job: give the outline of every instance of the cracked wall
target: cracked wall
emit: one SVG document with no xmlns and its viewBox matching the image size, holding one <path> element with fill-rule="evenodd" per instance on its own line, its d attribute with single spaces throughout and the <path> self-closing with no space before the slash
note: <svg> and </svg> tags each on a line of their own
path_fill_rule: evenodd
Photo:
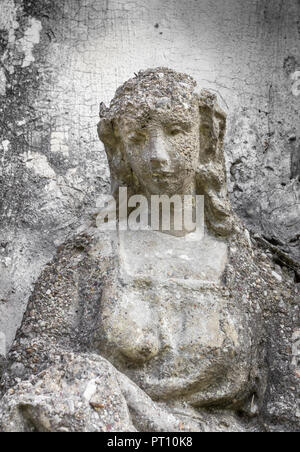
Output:
<svg viewBox="0 0 300 452">
<path fill-rule="evenodd" d="M 0 330 L 5 336 L 8 348 L 21 320 L 32 286 L 43 266 L 51 259 L 56 247 L 81 226 L 93 208 L 98 194 L 109 190 L 107 161 L 96 131 L 100 100 L 108 103 L 118 86 L 140 69 L 162 65 L 188 73 L 196 79 L 200 87 L 206 87 L 216 92 L 229 116 L 226 146 L 229 191 L 236 210 L 245 220 L 249 228 L 260 233 L 296 258 L 300 258 L 299 235 L 299 115 L 300 97 L 293 93 L 293 74 L 300 68 L 299 35 L 300 6 L 298 0 L 244 0 L 164 0 L 139 1 L 113 0 L 42 0 L 38 2 L 27 0 L 0 0 L 0 156 L 1 162 L 0 225 L 0 265 L 1 275 L 0 298 Z"/>
</svg>

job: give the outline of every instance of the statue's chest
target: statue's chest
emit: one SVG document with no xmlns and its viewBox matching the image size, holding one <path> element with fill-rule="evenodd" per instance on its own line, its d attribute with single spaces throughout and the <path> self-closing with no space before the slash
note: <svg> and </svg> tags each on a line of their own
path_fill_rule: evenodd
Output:
<svg viewBox="0 0 300 452">
<path fill-rule="evenodd" d="M 120 270 L 122 275 L 131 279 L 142 278 L 151 279 L 155 281 L 167 281 L 171 279 L 193 281 L 208 283 L 219 283 L 223 274 L 227 261 L 227 245 L 224 241 L 218 240 L 207 235 L 203 240 L 190 240 L 189 237 L 184 238 L 180 238 L 165 234 L 150 231 L 130 232 L 129 231 L 120 234 L 119 238 L 120 242 Z"/>
<path fill-rule="evenodd" d="M 127 355 L 135 358 L 140 356 L 140 349 L 149 349 L 149 356 L 156 354 L 164 348 L 172 349 L 176 354 L 184 350 L 189 354 L 205 353 L 206 348 L 221 348 L 228 332 L 232 331 L 232 345 L 236 342 L 237 336 L 226 298 L 222 295 L 221 280 L 227 261 L 227 243 L 207 237 L 202 241 L 190 241 L 164 234 L 149 232 L 127 232 L 119 236 L 119 268 L 115 275 L 116 296 L 113 303 L 107 306 L 106 317 L 110 319 L 108 328 L 132 349 Z"/>
<path fill-rule="evenodd" d="M 140 237 L 131 232 L 125 237 L 120 237 L 119 248 L 119 268 L 108 282 L 108 290 L 104 292 L 102 303 L 102 320 L 100 329 L 101 345 L 100 351 L 115 364 L 152 393 L 181 391 L 192 385 L 197 385 L 197 392 L 200 387 L 212 384 L 220 373 L 226 375 L 228 367 L 232 367 L 234 361 L 239 361 L 246 348 L 251 345 L 243 335 L 247 336 L 247 322 L 239 308 L 233 304 L 231 298 L 221 286 L 220 280 L 227 261 L 227 248 L 224 242 L 208 239 L 203 243 L 190 243 L 170 236 L 151 234 Z M 240 325 L 246 326 L 242 331 Z"/>
</svg>

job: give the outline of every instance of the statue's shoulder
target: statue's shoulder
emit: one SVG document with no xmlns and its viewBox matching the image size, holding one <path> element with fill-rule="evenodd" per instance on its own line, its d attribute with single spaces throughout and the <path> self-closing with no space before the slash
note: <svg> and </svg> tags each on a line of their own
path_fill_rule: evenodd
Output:
<svg viewBox="0 0 300 452">
<path fill-rule="evenodd" d="M 60 245 L 58 246 L 55 254 L 52 260 L 44 269 L 39 279 L 43 279 L 44 275 L 63 273 L 73 270 L 73 272 L 82 272 L 85 268 L 94 263 L 100 268 L 102 267 L 102 263 L 105 267 L 109 261 L 114 258 L 117 251 L 118 243 L 118 237 L 116 231 L 102 231 L 98 228 L 94 227 L 89 227 L 71 236 Z"/>
<path fill-rule="evenodd" d="M 116 238 L 110 233 L 103 232 L 94 227 L 90 227 L 70 237 L 58 247 L 52 261 L 47 264 L 40 275 L 34 287 L 27 310 L 34 306 L 40 305 L 39 309 L 41 313 L 45 305 L 51 304 L 51 298 L 56 300 L 55 307 L 56 311 L 62 300 L 70 300 L 74 295 L 78 296 L 78 291 L 82 291 L 83 280 L 87 286 L 93 277 L 91 276 L 97 274 L 98 281 L 101 281 L 103 272 L 111 265 L 116 252 Z"/>
<path fill-rule="evenodd" d="M 20 327 L 10 354 L 14 362 L 16 358 L 27 368 L 29 373 L 37 371 L 43 366 L 47 367 L 44 357 L 49 354 L 44 351 L 49 349 L 53 350 L 81 348 L 90 342 L 90 336 L 99 308 L 104 278 L 108 278 L 114 265 L 113 258 L 114 254 L 113 239 L 110 234 L 102 233 L 93 228 L 89 228 L 69 238 L 58 247 L 52 261 L 47 264 L 41 273 L 34 286 Z"/>
</svg>

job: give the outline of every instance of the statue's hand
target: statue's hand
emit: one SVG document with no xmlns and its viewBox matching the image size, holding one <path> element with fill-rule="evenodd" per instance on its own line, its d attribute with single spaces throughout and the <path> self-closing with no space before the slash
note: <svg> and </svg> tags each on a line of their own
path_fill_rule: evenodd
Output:
<svg viewBox="0 0 300 452">
<path fill-rule="evenodd" d="M 132 432 L 137 431 L 132 423 L 125 399 L 119 387 L 115 374 L 115 370 L 107 361 L 96 355 L 76 355 L 69 353 L 58 357 L 58 362 L 40 374 L 31 381 L 23 382 L 12 389 L 3 397 L 0 403 L 0 431 L 5 432 L 104 432 L 108 431 L 125 432 Z"/>
<path fill-rule="evenodd" d="M 119 373 L 109 362 L 97 355 L 65 353 L 57 357 L 57 363 L 42 372 L 31 380 L 19 383 L 15 388 L 8 391 L 0 402 L 0 432 L 124 432 L 145 431 L 164 432 L 199 431 L 199 423 L 189 419 L 187 423 L 172 413 L 167 406 L 154 402 L 134 383 L 123 374 Z"/>
<path fill-rule="evenodd" d="M 121 390 L 125 398 L 133 420 L 134 424 L 139 431 L 164 432 L 179 432 L 181 431 L 198 432 L 202 431 L 201 424 L 191 419 L 186 422 L 169 410 L 167 406 L 154 402 L 149 396 L 127 377 L 123 374 L 118 372 L 117 377 Z"/>
</svg>

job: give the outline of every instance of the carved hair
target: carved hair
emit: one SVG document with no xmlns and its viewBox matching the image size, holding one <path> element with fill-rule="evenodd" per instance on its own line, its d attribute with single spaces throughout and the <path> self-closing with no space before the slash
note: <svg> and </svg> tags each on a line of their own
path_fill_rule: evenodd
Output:
<svg viewBox="0 0 300 452">
<path fill-rule="evenodd" d="M 232 227 L 232 214 L 227 192 L 225 162 L 223 149 L 226 126 L 226 115 L 217 104 L 216 96 L 203 89 L 199 95 L 195 93 L 196 83 L 192 77 L 166 68 L 157 68 L 139 72 L 135 78 L 129 80 L 118 89 L 108 109 L 102 102 L 100 106 L 100 122 L 98 126 L 99 139 L 104 143 L 111 174 L 112 193 L 116 197 L 119 187 L 127 186 L 129 196 L 142 192 L 137 178 L 133 172 L 126 155 L 123 142 L 119 135 L 117 124 L 123 117 L 128 116 L 146 115 L 150 108 L 156 108 L 153 102 L 168 98 L 175 105 L 183 105 L 186 109 L 187 104 L 198 102 L 200 117 L 200 135 L 199 164 L 196 174 L 196 180 L 197 194 L 205 195 L 205 216 L 208 229 L 218 235 L 224 236 L 230 234 Z"/>
<path fill-rule="evenodd" d="M 205 217 L 208 228 L 212 230 L 218 235 L 228 235 L 232 230 L 232 213 L 227 190 L 225 161 L 224 152 L 224 139 L 226 128 L 226 115 L 220 108 L 217 103 L 216 96 L 205 90 L 202 90 L 199 96 L 200 126 L 200 141 L 201 157 L 197 172 L 197 193 L 206 195 L 205 200 Z"/>
</svg>

